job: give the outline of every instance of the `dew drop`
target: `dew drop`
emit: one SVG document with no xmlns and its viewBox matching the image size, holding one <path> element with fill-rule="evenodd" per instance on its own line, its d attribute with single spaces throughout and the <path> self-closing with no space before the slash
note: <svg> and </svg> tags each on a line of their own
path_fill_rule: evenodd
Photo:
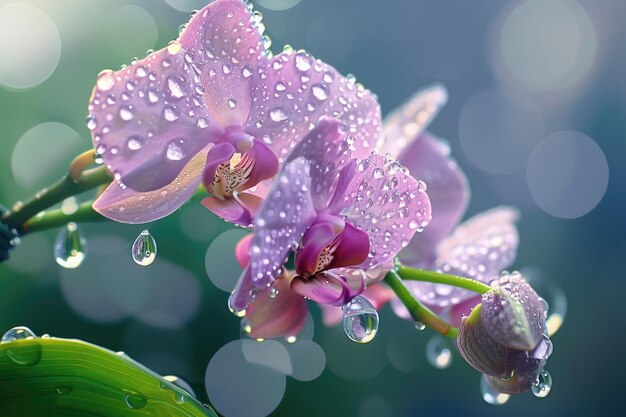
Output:
<svg viewBox="0 0 626 417">
<path fill-rule="evenodd" d="M 414 325 L 416 329 L 416 330 L 420 331 L 424 331 L 426 329 L 426 325 L 421 322 L 417 321 L 416 321 Z"/>
<path fill-rule="evenodd" d="M 552 385 L 552 377 L 547 371 L 543 370 L 538 374 L 536 382 L 532 385 L 531 390 L 534 396 L 540 398 L 544 398 L 549 395 Z"/>
<path fill-rule="evenodd" d="M 141 65 L 136 68 L 135 75 L 140 78 L 143 78 L 147 76 L 148 74 L 146 67 L 142 65 Z"/>
<path fill-rule="evenodd" d="M 56 392 L 60 395 L 66 395 L 73 391 L 73 388 L 68 386 L 62 386 L 56 388 Z"/>
<path fill-rule="evenodd" d="M 409 223 L 409 227 L 411 230 L 415 230 L 419 228 L 420 226 L 419 222 L 415 219 L 411 219 Z"/>
<path fill-rule="evenodd" d="M 234 99 L 230 98 L 232 99 L 228 99 L 228 105 L 230 109 L 234 109 L 236 107 L 237 103 Z"/>
<path fill-rule="evenodd" d="M 373 171 L 373 177 L 376 179 L 380 179 L 384 177 L 384 171 L 380 168 L 375 168 Z"/>
<path fill-rule="evenodd" d="M 170 142 L 167 147 L 166 156 L 168 160 L 175 161 L 179 161 L 185 158 L 186 154 L 181 146 L 183 142 L 181 138 Z"/>
<path fill-rule="evenodd" d="M 184 81 L 180 77 L 174 76 L 169 76 L 166 82 L 167 90 L 170 96 L 175 99 L 181 99 L 185 94 L 185 90 Z"/>
<path fill-rule="evenodd" d="M 367 343 L 372 341 L 376 335 L 379 323 L 379 317 L 377 312 L 373 305 L 365 298 L 361 296 L 356 296 L 352 301 L 343 306 L 343 330 L 350 340 L 359 343 Z"/>
<path fill-rule="evenodd" d="M 152 264 L 156 258 L 157 252 L 157 245 L 155 240 L 148 230 L 143 230 L 133 243 L 131 251 L 132 257 L 135 263 L 141 266 L 148 266 Z"/>
<path fill-rule="evenodd" d="M 2 337 L 0 343 L 6 343 L 18 340 L 34 339 L 36 336 L 32 330 L 27 327 L 23 326 L 18 326 L 12 328 L 5 333 Z"/>
<path fill-rule="evenodd" d="M 87 249 L 87 242 L 77 224 L 73 222 L 69 222 L 65 227 L 61 229 L 57 235 L 54 246 L 54 256 L 57 264 L 66 269 L 74 269 L 80 266 L 86 257 Z"/>
<path fill-rule="evenodd" d="M 245 66 L 242 70 L 242 74 L 244 78 L 249 78 L 253 74 L 251 69 L 249 66 Z"/>
<path fill-rule="evenodd" d="M 489 384 L 486 379 L 484 375 L 481 378 L 480 387 L 481 393 L 483 398 L 486 403 L 493 405 L 503 405 L 509 400 L 510 396 L 509 394 L 501 393 L 493 389 Z"/>
<path fill-rule="evenodd" d="M 288 114 L 286 110 L 282 107 L 278 107 L 273 109 L 270 112 L 270 116 L 272 120 L 276 122 L 280 122 L 285 120 L 288 118 Z"/>
<path fill-rule="evenodd" d="M 165 119 L 168 121 L 172 122 L 177 120 L 178 119 L 178 115 L 176 111 L 173 107 L 169 106 L 165 106 L 163 114 Z"/>
<path fill-rule="evenodd" d="M 273 287 L 271 287 L 269 293 L 269 297 L 273 299 L 277 297 L 279 294 L 279 290 L 277 288 Z"/>
<path fill-rule="evenodd" d="M 119 114 L 121 119 L 125 121 L 129 121 L 133 119 L 134 118 L 134 114 L 131 109 L 130 106 L 125 106 L 121 108 L 120 109 Z"/>
<path fill-rule="evenodd" d="M 434 367 L 438 369 L 446 369 L 451 365 L 452 361 L 452 352 L 444 338 L 440 336 L 435 336 L 428 341 L 426 348 L 426 356 L 429 363 Z"/>
<path fill-rule="evenodd" d="M 246 314 L 246 310 L 240 310 L 233 307 L 234 302 L 233 298 L 233 294 L 231 293 L 230 297 L 229 295 L 228 305 L 230 312 L 233 314 L 237 317 L 241 318 L 245 317 Z"/>
<path fill-rule="evenodd" d="M 100 90 L 105 91 L 112 89 L 115 84 L 115 79 L 114 74 L 112 70 L 105 70 L 100 72 L 97 79 L 97 86 Z"/>
<path fill-rule="evenodd" d="M 147 403 L 147 399 L 141 396 L 137 395 L 126 394 L 125 399 L 125 403 L 128 408 L 137 410 L 141 409 L 145 407 Z"/>
<path fill-rule="evenodd" d="M 275 87 L 275 89 L 277 92 L 281 92 L 286 90 L 286 87 L 284 83 L 280 82 L 278 82 Z"/>
<path fill-rule="evenodd" d="M 135 135 L 128 138 L 127 145 L 128 149 L 134 151 L 138 150 L 142 148 L 144 143 L 144 139 L 141 136 Z"/>
<path fill-rule="evenodd" d="M 327 99 L 328 97 L 325 87 L 319 84 L 316 84 L 312 86 L 312 92 L 313 94 L 318 100 L 323 101 Z"/>
<path fill-rule="evenodd" d="M 86 121 L 87 128 L 90 130 L 95 130 L 97 126 L 97 121 L 96 117 L 92 116 L 89 116 Z"/>
<path fill-rule="evenodd" d="M 298 52 L 295 58 L 295 62 L 296 68 L 300 71 L 305 72 L 311 69 L 311 64 L 309 56 L 304 52 Z"/>
<path fill-rule="evenodd" d="M 159 96 L 158 92 L 154 89 L 149 89 L 147 92 L 148 103 L 154 104 L 158 102 L 159 100 Z"/>
<path fill-rule="evenodd" d="M 224 64 L 222 67 L 222 70 L 224 74 L 229 74 L 231 71 L 231 69 L 229 65 L 228 64 Z"/>
</svg>

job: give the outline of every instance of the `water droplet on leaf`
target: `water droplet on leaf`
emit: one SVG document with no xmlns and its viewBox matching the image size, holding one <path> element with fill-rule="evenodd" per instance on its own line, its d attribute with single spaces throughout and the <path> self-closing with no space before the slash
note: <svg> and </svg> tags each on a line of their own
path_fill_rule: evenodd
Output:
<svg viewBox="0 0 626 417">
<path fill-rule="evenodd" d="M 11 342 L 16 340 L 20 340 L 33 339 L 36 337 L 33 331 L 28 328 L 24 326 L 20 326 L 9 329 L 3 336 L 0 343 L 4 343 Z"/>
</svg>

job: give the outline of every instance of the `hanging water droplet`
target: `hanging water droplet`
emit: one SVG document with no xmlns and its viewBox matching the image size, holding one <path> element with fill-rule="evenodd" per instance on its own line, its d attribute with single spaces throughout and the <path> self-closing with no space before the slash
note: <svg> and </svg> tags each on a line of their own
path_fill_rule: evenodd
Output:
<svg viewBox="0 0 626 417">
<path fill-rule="evenodd" d="M 73 269 L 79 267 L 85 259 L 87 252 L 87 242 L 77 224 L 73 222 L 70 222 L 63 228 L 59 232 L 56 238 L 54 248 L 54 254 L 57 264 L 66 269 Z"/>
<path fill-rule="evenodd" d="M 379 323 L 379 317 L 376 310 L 369 300 L 361 296 L 356 296 L 352 301 L 343 306 L 343 326 L 345 334 L 353 341 L 359 343 L 367 343 L 373 340 L 377 332 Z"/>
<path fill-rule="evenodd" d="M 486 403 L 493 405 L 503 405 L 509 400 L 510 396 L 509 394 L 500 393 L 492 388 L 487 381 L 484 375 L 481 378 L 480 387 L 481 393 L 483 398 Z"/>
<path fill-rule="evenodd" d="M 435 336 L 428 341 L 426 348 L 426 356 L 429 363 L 434 367 L 438 369 L 446 369 L 451 365 L 452 361 L 452 352 L 444 338 L 440 336 Z"/>
<path fill-rule="evenodd" d="M 417 321 L 416 320 L 415 325 L 416 330 L 421 331 L 425 330 L 426 329 L 426 325 L 421 322 Z"/>
<path fill-rule="evenodd" d="M 12 328 L 5 333 L 2 337 L 0 343 L 6 343 L 18 340 L 34 339 L 36 336 L 33 331 L 28 328 L 24 326 L 19 326 Z"/>
<path fill-rule="evenodd" d="M 132 257 L 136 264 L 143 266 L 148 266 L 152 264 L 156 258 L 157 250 L 157 245 L 155 240 L 148 230 L 143 230 L 135 240 L 131 249 Z"/>
<path fill-rule="evenodd" d="M 532 392 L 536 397 L 540 398 L 544 398 L 550 393 L 552 385 L 552 377 L 547 371 L 543 370 L 538 375 L 536 381 L 531 388 Z"/>
</svg>

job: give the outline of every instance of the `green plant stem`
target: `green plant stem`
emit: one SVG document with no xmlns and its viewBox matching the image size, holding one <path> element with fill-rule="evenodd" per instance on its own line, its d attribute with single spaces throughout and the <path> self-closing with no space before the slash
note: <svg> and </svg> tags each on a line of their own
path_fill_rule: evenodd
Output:
<svg viewBox="0 0 626 417">
<path fill-rule="evenodd" d="M 63 226 L 70 222 L 81 223 L 107 221 L 108 219 L 97 212 L 92 207 L 93 201 L 89 201 L 81 204 L 75 212 L 67 214 L 60 209 L 43 212 L 30 219 L 23 224 L 22 229 L 22 236 L 28 234 L 40 231 Z"/>
<path fill-rule="evenodd" d="M 424 270 L 400 266 L 397 270 L 398 275 L 404 280 L 408 280 L 428 282 L 449 285 L 469 290 L 480 294 L 484 294 L 492 288 L 488 285 L 472 279 L 440 273 L 434 271 Z"/>
<path fill-rule="evenodd" d="M 96 168 L 86 171 L 75 181 L 68 174 L 51 186 L 38 192 L 37 194 L 26 202 L 17 204 L 9 213 L 2 218 L 2 222 L 21 233 L 24 231 L 24 226 L 27 221 L 41 212 L 69 197 L 76 195 L 112 181 L 111 175 L 103 165 Z"/>
<path fill-rule="evenodd" d="M 405 285 L 401 278 L 395 270 L 391 270 L 386 276 L 384 280 L 394 292 L 407 309 L 414 320 L 427 326 L 447 337 L 455 338 L 459 330 L 452 326 L 417 300 L 411 293 Z"/>
</svg>

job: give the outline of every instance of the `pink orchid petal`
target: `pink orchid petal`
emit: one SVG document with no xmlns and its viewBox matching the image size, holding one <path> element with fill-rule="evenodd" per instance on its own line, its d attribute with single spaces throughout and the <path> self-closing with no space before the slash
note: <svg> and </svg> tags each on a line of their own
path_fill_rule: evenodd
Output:
<svg viewBox="0 0 626 417">
<path fill-rule="evenodd" d="M 304 51 L 293 53 L 284 52 L 271 59 L 262 88 L 254 88 L 252 109 L 245 129 L 258 139 L 267 138 L 270 147 L 282 161 L 286 159 L 291 149 L 318 121 L 323 116 L 337 117 L 346 127 L 346 131 L 354 137 L 353 143 L 354 157 L 364 157 L 373 151 L 380 132 L 380 109 L 374 94 L 338 73 L 334 68 L 314 58 Z"/>
<path fill-rule="evenodd" d="M 246 188 L 254 187 L 263 180 L 273 178 L 279 170 L 278 160 L 274 154 L 268 146 L 257 140 L 254 140 L 252 146 L 245 154 L 254 160 L 254 166 L 245 185 Z"/>
<path fill-rule="evenodd" d="M 289 282 L 286 278 L 282 277 L 274 282 L 273 287 L 275 296 L 271 297 L 269 288 L 265 290 L 257 296 L 247 310 L 246 317 L 246 322 L 249 327 L 249 336 L 256 339 L 261 338 L 266 339 L 271 338 L 296 336 L 304 327 L 308 313 L 307 301 L 301 296 L 290 289 Z"/>
<path fill-rule="evenodd" d="M 352 178 L 343 192 L 338 192 L 330 203 L 329 211 L 342 213 L 346 221 L 369 235 L 370 239 L 370 252 L 367 260 L 360 265 L 362 269 L 367 270 L 394 258 L 402 248 L 407 245 L 417 230 L 428 225 L 431 219 L 431 207 L 429 198 L 425 191 L 424 185 L 409 175 L 405 169 L 396 161 L 372 153 L 369 158 L 359 162 L 356 169 L 351 169 Z"/>
<path fill-rule="evenodd" d="M 338 232 L 332 224 L 325 222 L 321 222 L 315 224 L 308 229 L 304 235 L 301 245 L 296 253 L 295 260 L 296 273 L 300 275 L 305 274 L 315 274 L 317 270 L 318 259 L 323 250 L 329 246 L 338 235 Z"/>
<path fill-rule="evenodd" d="M 292 248 L 298 244 L 304 233 L 315 217 L 315 213 L 309 190 L 311 185 L 309 163 L 303 158 L 299 158 L 286 164 L 274 183 L 273 187 L 263 205 L 255 218 L 255 231 L 252 247 L 252 254 L 250 264 L 243 273 L 231 298 L 230 303 L 231 308 L 235 310 L 245 310 L 252 300 L 256 289 L 262 288 L 273 283 L 283 266 Z M 291 197 L 286 200 L 284 196 Z"/>
<path fill-rule="evenodd" d="M 517 210 L 509 207 L 498 207 L 480 214 L 466 221 L 456 228 L 453 233 L 442 241 L 438 248 L 438 257 L 435 263 L 435 268 L 449 274 L 462 276 L 479 280 L 486 283 L 512 264 L 516 255 L 519 238 L 515 223 L 519 216 Z M 475 293 L 455 287 L 438 284 L 416 282 L 411 284 L 416 295 L 424 302 L 431 306 L 439 306 L 444 307 L 457 304 L 474 296 Z"/>
<path fill-rule="evenodd" d="M 236 151 L 236 148 L 230 143 L 226 142 L 224 143 L 220 143 L 213 146 L 208 153 L 207 158 L 207 163 L 203 172 L 202 179 L 203 185 L 209 192 L 213 192 L 213 188 L 212 184 L 215 179 L 215 175 L 218 167 L 222 164 L 230 160 L 233 155 Z"/>
<path fill-rule="evenodd" d="M 235 126 L 242 126 L 248 118 L 252 97 L 253 79 L 258 77 L 257 66 L 265 67 L 267 60 L 261 34 L 252 20 L 250 12 L 242 0 L 220 0 L 212 3 L 196 13 L 179 38 L 180 45 L 187 51 L 189 64 L 201 79 L 202 93 L 211 115 L 222 127 Z"/>
<path fill-rule="evenodd" d="M 252 244 L 253 234 L 248 234 L 240 240 L 237 244 L 235 248 L 235 255 L 238 262 L 242 268 L 246 268 L 250 261 L 251 253 L 250 254 Z"/>
<path fill-rule="evenodd" d="M 467 179 L 454 160 L 449 157 L 449 147 L 430 135 L 424 134 L 413 141 L 400 155 L 399 161 L 409 169 L 412 176 L 425 182 L 428 187 L 428 194 L 431 201 L 433 216 L 432 220 L 424 232 L 415 236 L 410 243 L 400 254 L 400 260 L 407 265 L 430 269 L 435 259 L 437 246 L 444 237 L 448 235 L 462 217 L 469 200 L 469 188 Z"/>
<path fill-rule="evenodd" d="M 400 159 L 399 155 L 425 132 L 428 127 L 448 100 L 448 94 L 445 86 L 437 83 L 422 89 L 418 91 L 412 96 L 402 105 L 394 110 L 386 116 L 383 122 L 383 141 L 378 143 L 377 152 L 383 155 L 389 153 L 392 157 Z M 412 167 L 409 168 L 413 171 Z"/>
<path fill-rule="evenodd" d="M 350 223 L 345 223 L 345 227 L 340 233 L 338 237 L 339 243 L 333 254 L 333 257 L 326 269 L 330 269 L 354 266 L 359 265 L 367 258 L 370 251 L 370 245 L 369 236 L 364 232 L 351 225 Z"/>
<path fill-rule="evenodd" d="M 203 199 L 201 203 L 212 212 L 224 220 L 234 224 L 246 227 L 251 225 L 256 213 L 263 202 L 262 198 L 246 193 L 239 193 L 236 198 L 222 199 L 215 197 L 207 197 Z"/>
<path fill-rule="evenodd" d="M 193 194 L 199 186 L 202 170 L 206 160 L 206 152 L 199 152 L 183 169 L 178 176 L 171 183 L 157 190 L 141 193 L 128 188 L 124 188 L 116 182 L 111 183 L 108 187 L 97 199 L 93 205 L 94 210 L 106 217 L 119 222 L 136 224 L 154 221 L 167 216 L 172 213 L 185 203 Z"/>
<path fill-rule="evenodd" d="M 362 271 L 354 271 L 334 270 L 332 271 L 319 273 L 309 278 L 305 278 L 301 276 L 296 276 L 291 283 L 291 290 L 318 303 L 334 306 L 343 306 L 353 298 L 364 290 L 364 275 Z"/>
<path fill-rule="evenodd" d="M 191 69 L 186 64 L 183 51 L 173 54 L 163 49 L 119 71 L 105 71 L 99 75 L 97 83 L 90 100 L 88 126 L 91 130 L 94 148 L 100 154 L 108 168 L 127 186 L 137 191 L 151 191 L 161 188 L 172 181 L 195 155 L 221 134 L 221 129 L 214 122 L 203 103 L 203 97 L 194 91 L 198 84 L 194 79 Z"/>
</svg>

